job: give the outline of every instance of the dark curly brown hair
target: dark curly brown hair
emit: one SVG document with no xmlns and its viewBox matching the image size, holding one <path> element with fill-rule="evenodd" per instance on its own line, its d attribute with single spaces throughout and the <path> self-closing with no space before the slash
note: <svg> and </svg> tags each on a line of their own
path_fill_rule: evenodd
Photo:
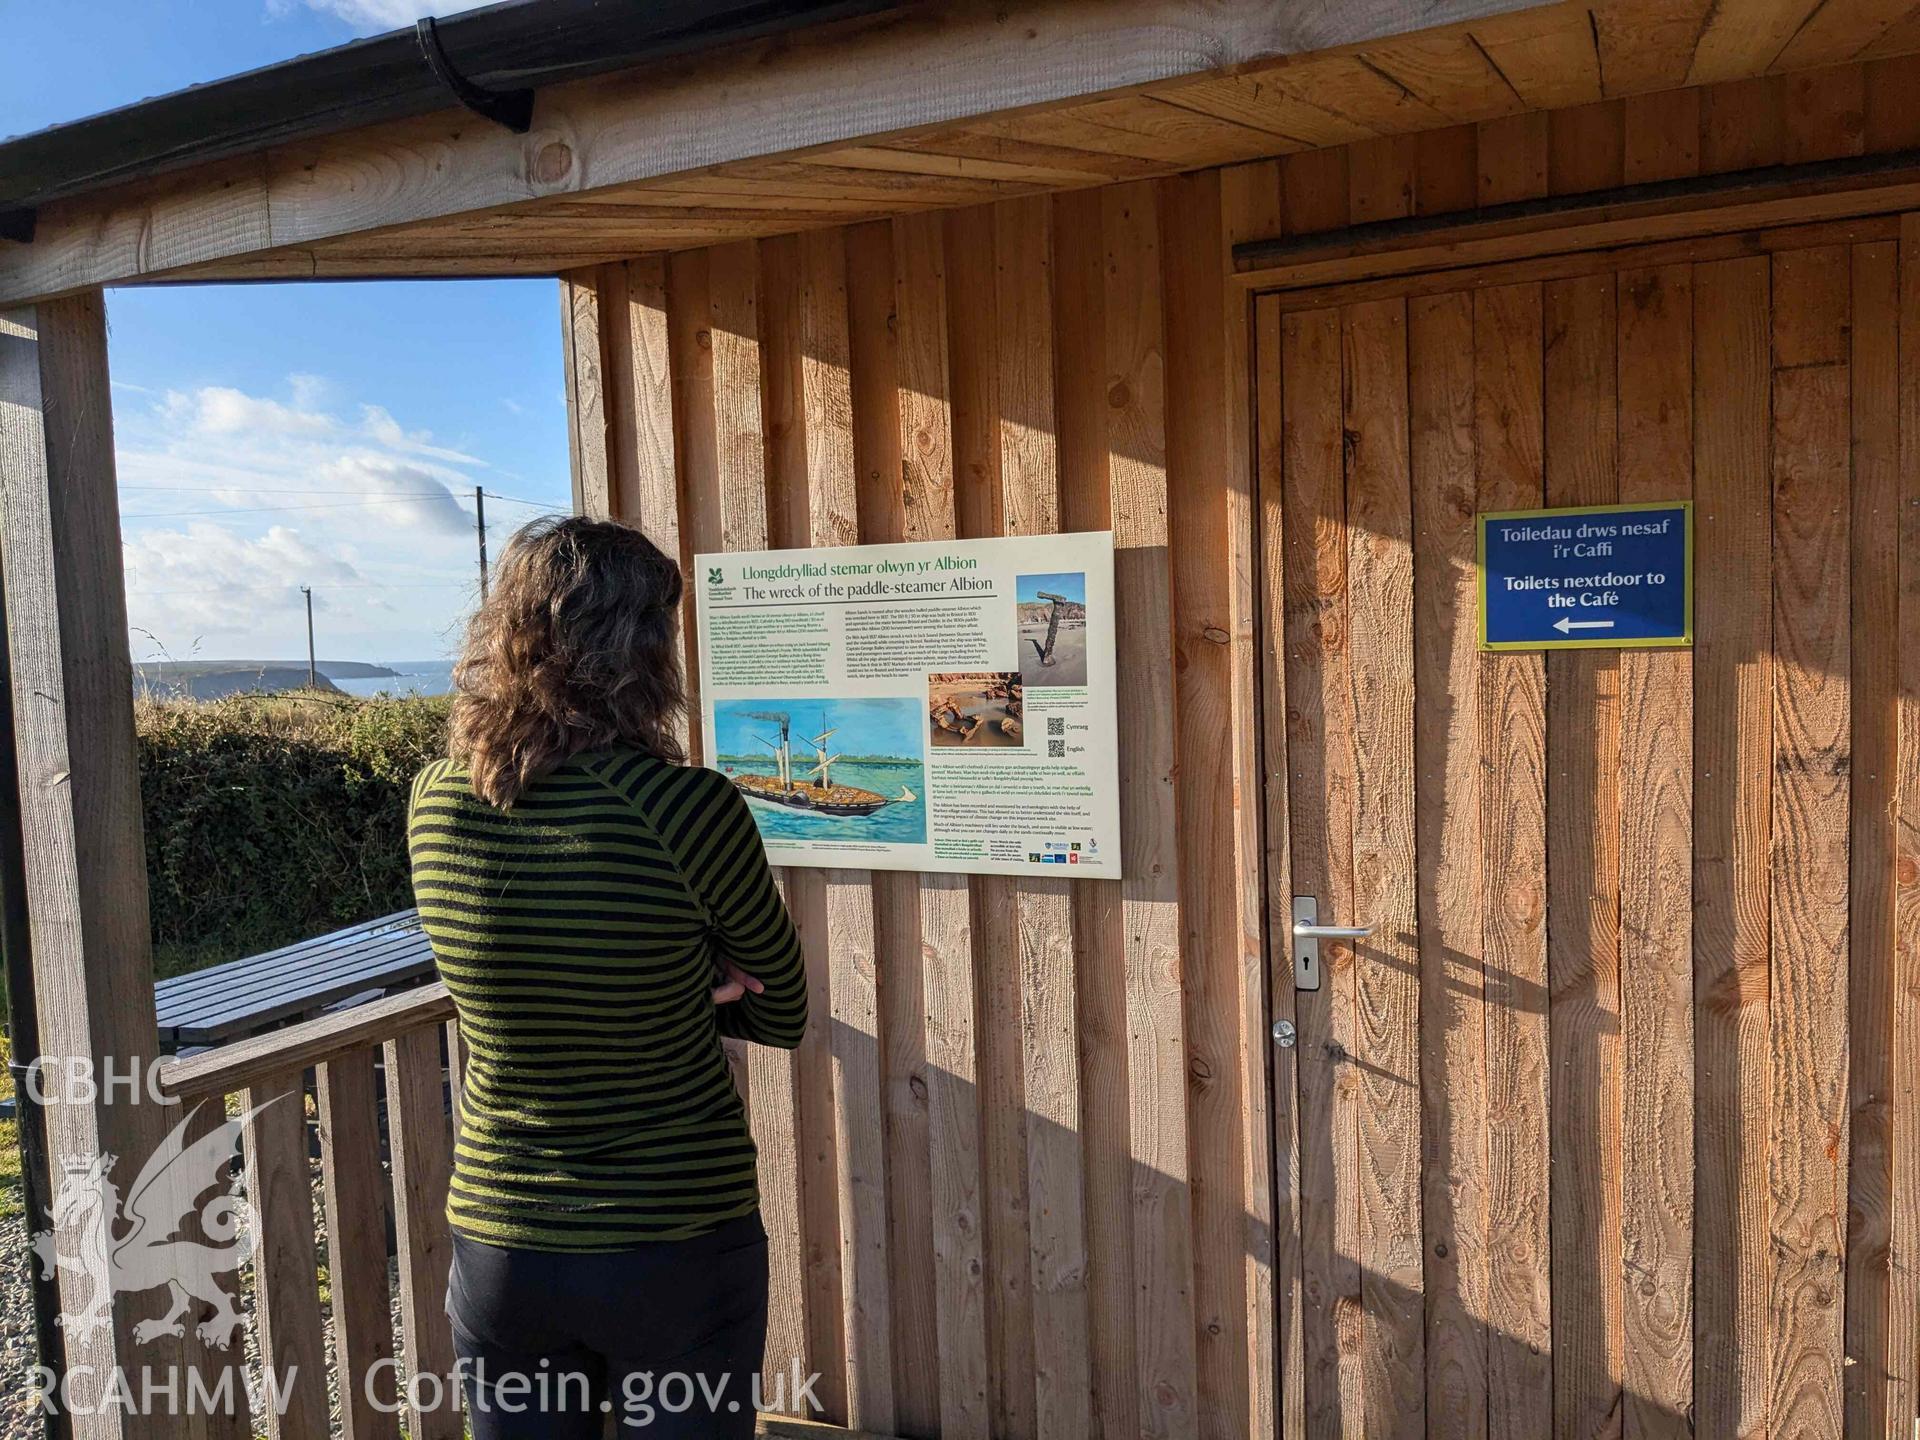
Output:
<svg viewBox="0 0 1920 1440">
<path fill-rule="evenodd" d="M 639 531 L 616 522 L 571 517 L 536 521 L 516 533 L 500 557 L 489 596 L 473 617 L 455 670 L 449 753 L 466 766 L 474 793 L 494 806 L 509 808 L 531 783 L 575 754 L 625 744 L 677 764 L 686 760 L 675 726 L 687 703 L 675 641 L 683 580 L 676 564 Z"/>
</svg>

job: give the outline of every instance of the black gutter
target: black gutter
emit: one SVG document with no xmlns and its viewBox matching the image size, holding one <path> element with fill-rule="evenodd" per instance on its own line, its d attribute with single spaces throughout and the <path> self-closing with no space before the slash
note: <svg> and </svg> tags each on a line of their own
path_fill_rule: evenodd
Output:
<svg viewBox="0 0 1920 1440">
<path fill-rule="evenodd" d="M 188 167 L 259 152 L 267 148 L 472 103 L 462 86 L 479 93 L 526 91 L 895 8 L 899 0 L 511 0 L 439 20 L 427 33 L 395 31 L 0 142 L 0 235 L 30 239 L 32 211 L 50 202 Z"/>
<path fill-rule="evenodd" d="M 31 1246 L 31 1236 L 51 1229 L 51 1179 L 44 1112 L 27 1089 L 27 1070 L 41 1055 L 26 902 L 23 841 L 4 592 L 4 577 L 0 575 L 0 968 L 12 1044 L 9 1067 L 14 1084 L 26 1232 L 30 1244 L 18 1261 L 26 1266 L 32 1290 L 36 1338 L 40 1364 L 53 1375 L 56 1394 L 65 1374 L 65 1350 L 59 1325 L 60 1303 L 56 1279 L 47 1276 Z M 48 1406 L 40 1411 L 46 1440 L 69 1440 L 71 1423 L 63 1406 Z"/>
</svg>

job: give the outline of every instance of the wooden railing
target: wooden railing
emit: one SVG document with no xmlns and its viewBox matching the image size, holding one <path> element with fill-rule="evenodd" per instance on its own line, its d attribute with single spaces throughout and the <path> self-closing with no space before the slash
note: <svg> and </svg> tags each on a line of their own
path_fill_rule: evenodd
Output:
<svg viewBox="0 0 1920 1440">
<path fill-rule="evenodd" d="M 460 1095 L 463 1052 L 445 987 L 436 984 L 331 1016 L 303 1023 L 170 1064 L 162 1073 L 162 1088 L 193 1111 L 198 1135 L 220 1122 L 230 1097 L 247 1117 L 242 1136 L 246 1190 L 254 1211 L 254 1320 L 263 1370 L 274 1388 L 261 1416 L 248 1417 L 239 1374 L 228 1378 L 240 1412 L 220 1418 L 233 1435 L 313 1440 L 335 1433 L 353 1440 L 398 1440 L 402 1430 L 394 1365 L 396 1342 L 388 1264 L 387 1217 L 391 1214 L 398 1258 L 401 1370 L 406 1377 L 432 1377 L 412 1388 L 423 1407 L 406 1415 L 406 1433 L 414 1440 L 456 1440 L 464 1433 L 458 1398 L 452 1392 L 453 1340 L 443 1305 L 451 1246 L 444 1212 L 453 1152 L 442 1074 L 450 1074 L 452 1096 Z M 323 1241 L 340 1405 L 339 1421 L 330 1422 L 327 1343 L 319 1285 Z M 324 1230 L 315 1222 L 306 1100 L 311 1070 L 322 1175 Z M 188 1330 L 193 1362 L 211 1376 L 238 1365 L 239 1347 L 215 1353 Z M 384 1071 L 390 1187 L 383 1161 L 378 1082 Z"/>
<path fill-rule="evenodd" d="M 443 1310 L 452 1244 L 444 1215 L 453 1157 L 447 1094 L 459 1105 L 465 1055 L 448 992 L 439 983 L 169 1063 L 161 1073 L 161 1089 L 195 1116 L 187 1139 L 207 1135 L 231 1110 L 247 1116 L 241 1137 L 247 1195 L 255 1212 L 253 1322 L 267 1392 L 260 1414 L 249 1414 L 241 1345 L 215 1352 L 187 1328 L 188 1358 L 210 1387 L 238 1402 L 194 1432 L 221 1440 L 321 1440 L 330 1435 L 362 1440 L 461 1440 L 464 1431 L 450 1322 Z M 780 1416 L 761 1416 L 761 1436 L 890 1440 L 884 1435 Z M 313 1095 L 323 1200 L 319 1219 L 313 1201 L 307 1098 Z M 392 1219 L 400 1314 L 396 1344 L 387 1224 Z M 329 1385 L 328 1311 L 340 1413 L 334 1418 Z M 321 1305 L 321 1274 L 327 1278 L 330 1305 Z M 384 1147 L 380 1123 L 383 1078 L 386 1126 Z"/>
</svg>

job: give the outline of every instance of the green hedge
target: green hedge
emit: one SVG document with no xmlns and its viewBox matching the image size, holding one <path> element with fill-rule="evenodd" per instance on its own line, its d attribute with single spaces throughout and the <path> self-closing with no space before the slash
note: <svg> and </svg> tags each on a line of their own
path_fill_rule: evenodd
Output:
<svg viewBox="0 0 1920 1440">
<path fill-rule="evenodd" d="M 403 827 L 405 802 L 412 777 L 424 762 L 443 753 L 448 703 L 444 698 L 360 699 L 312 694 L 239 697 L 213 702 L 142 702 L 138 708 L 139 753 L 157 973 L 165 976 L 288 943 L 412 905 Z"/>
</svg>

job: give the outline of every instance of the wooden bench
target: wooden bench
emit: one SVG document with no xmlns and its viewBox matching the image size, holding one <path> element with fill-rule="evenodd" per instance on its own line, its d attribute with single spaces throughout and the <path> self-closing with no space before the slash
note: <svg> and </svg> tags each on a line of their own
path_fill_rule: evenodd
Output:
<svg viewBox="0 0 1920 1440">
<path fill-rule="evenodd" d="M 216 1045 L 262 1033 L 287 1022 L 313 1017 L 345 1001 L 375 998 L 433 977 L 433 956 L 416 911 L 409 909 L 355 926 L 160 982 L 154 987 L 161 1046 L 172 1052 Z"/>
</svg>

